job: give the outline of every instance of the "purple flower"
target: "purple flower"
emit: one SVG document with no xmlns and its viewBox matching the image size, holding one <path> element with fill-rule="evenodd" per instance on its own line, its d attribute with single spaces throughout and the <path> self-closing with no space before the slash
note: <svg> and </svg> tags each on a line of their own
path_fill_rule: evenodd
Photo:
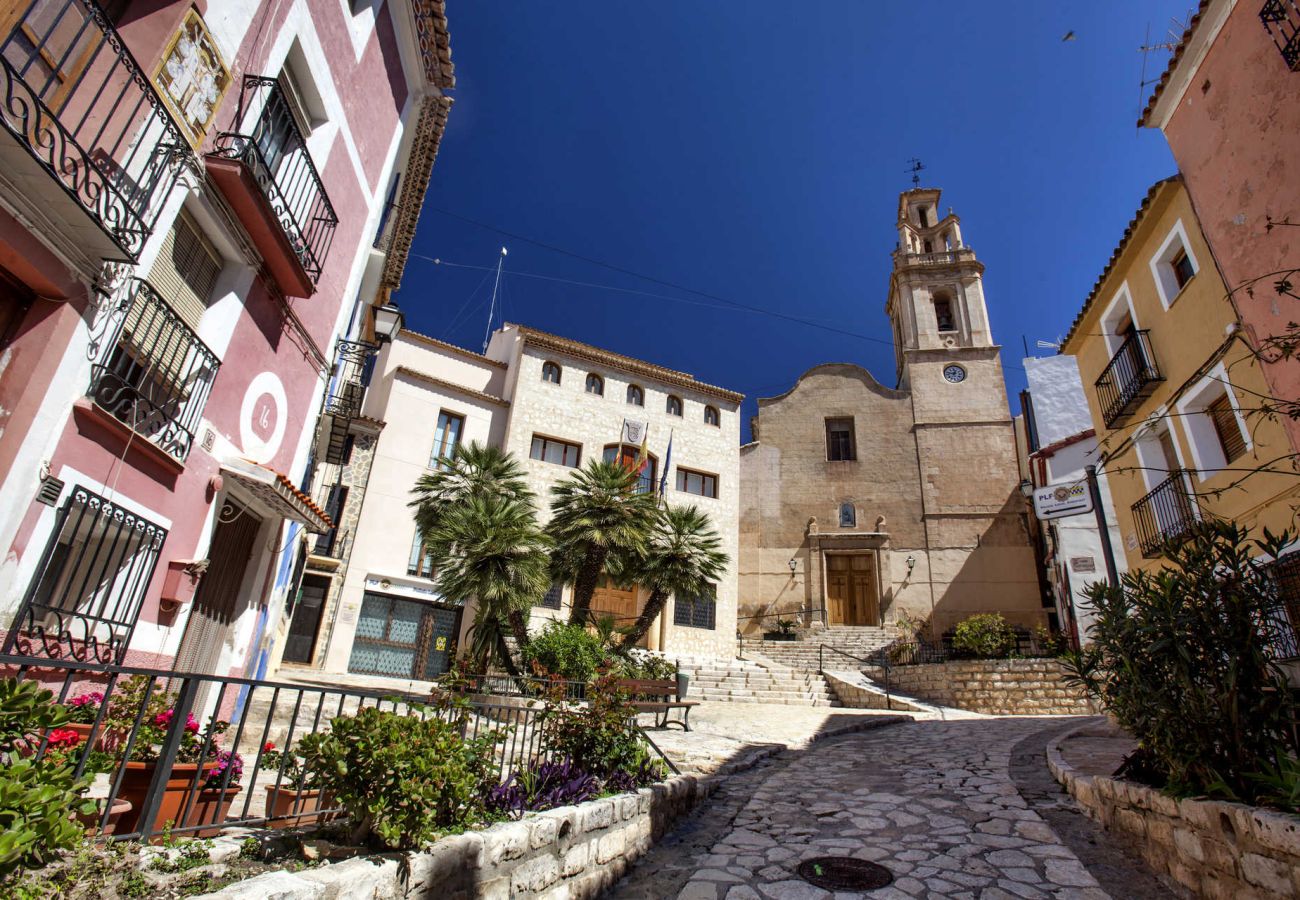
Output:
<svg viewBox="0 0 1300 900">
<path fill-rule="evenodd" d="M 66 704 L 68 707 L 79 708 L 91 704 L 97 706 L 102 703 L 104 696 L 102 692 L 92 692 L 69 699 Z"/>
<path fill-rule="evenodd" d="M 243 758 L 237 751 L 222 750 L 216 754 L 214 767 L 210 771 L 206 780 L 207 787 L 219 787 L 224 783 L 227 769 L 230 773 L 229 784 L 233 786 L 239 784 L 243 773 Z"/>
</svg>

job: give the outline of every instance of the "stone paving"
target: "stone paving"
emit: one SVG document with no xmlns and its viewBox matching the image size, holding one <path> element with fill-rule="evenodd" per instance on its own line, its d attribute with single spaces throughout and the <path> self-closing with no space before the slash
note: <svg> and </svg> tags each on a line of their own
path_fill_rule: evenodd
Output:
<svg viewBox="0 0 1300 900">
<path fill-rule="evenodd" d="M 624 900 L 800 900 L 931 897 L 1011 900 L 1173 897 L 1173 893 L 1076 810 L 1047 774 L 1043 750 L 1048 740 L 1080 719 L 1010 717 L 910 722 L 828 739 L 800 752 L 789 752 L 729 778 L 704 807 L 644 857 L 609 895 Z M 879 862 L 895 875 L 894 885 L 864 894 L 828 892 L 800 880 L 793 872 L 800 860 L 823 855 L 846 855 Z"/>
</svg>

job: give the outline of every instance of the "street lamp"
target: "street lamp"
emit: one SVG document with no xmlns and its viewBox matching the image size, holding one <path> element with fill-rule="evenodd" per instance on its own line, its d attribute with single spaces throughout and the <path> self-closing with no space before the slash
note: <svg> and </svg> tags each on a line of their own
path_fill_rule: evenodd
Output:
<svg viewBox="0 0 1300 900">
<path fill-rule="evenodd" d="M 375 338 L 378 343 L 391 342 L 395 340 L 403 325 L 404 316 L 401 310 L 394 303 L 390 302 L 380 307 L 373 307 L 373 319 Z"/>
<path fill-rule="evenodd" d="M 792 558 L 788 561 L 788 565 L 792 576 L 796 573 L 797 569 L 797 558 Z"/>
<path fill-rule="evenodd" d="M 909 554 L 905 561 L 908 569 L 909 573 L 913 570 L 917 562 L 916 558 L 912 555 Z"/>
</svg>

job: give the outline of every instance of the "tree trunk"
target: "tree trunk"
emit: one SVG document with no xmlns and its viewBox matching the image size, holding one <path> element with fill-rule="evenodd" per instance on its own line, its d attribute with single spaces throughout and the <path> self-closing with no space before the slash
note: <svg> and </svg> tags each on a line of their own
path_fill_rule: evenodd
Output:
<svg viewBox="0 0 1300 900">
<path fill-rule="evenodd" d="M 596 549 L 590 552 L 575 577 L 573 602 L 569 620 L 570 624 L 587 624 L 592 600 L 596 586 L 603 571 L 608 551 Z"/>
<path fill-rule="evenodd" d="M 656 587 L 647 599 L 644 607 L 630 631 L 625 634 L 620 644 L 620 650 L 627 650 L 631 648 L 647 634 L 655 619 L 665 608 L 668 594 Z"/>
<path fill-rule="evenodd" d="M 505 640 L 504 631 L 499 629 L 497 630 L 497 643 L 496 650 L 499 661 L 506 670 L 510 677 L 517 679 L 520 677 L 520 671 L 517 666 L 510 653 L 509 648 Z"/>
</svg>

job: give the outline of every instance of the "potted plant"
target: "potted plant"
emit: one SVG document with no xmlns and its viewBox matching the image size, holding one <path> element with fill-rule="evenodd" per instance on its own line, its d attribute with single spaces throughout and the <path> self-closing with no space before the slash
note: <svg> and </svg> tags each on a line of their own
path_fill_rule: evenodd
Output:
<svg viewBox="0 0 1300 900">
<path fill-rule="evenodd" d="M 278 750 L 273 742 L 268 741 L 264 746 L 259 761 L 259 768 L 273 773 L 271 782 L 263 786 L 266 793 L 265 814 L 271 827 L 294 827 L 309 819 L 319 820 L 318 812 L 323 807 L 329 806 L 331 802 L 320 789 L 308 786 L 308 775 L 297 755 L 289 749 Z"/>
<path fill-rule="evenodd" d="M 243 760 L 239 752 L 228 750 L 218 750 L 212 758 L 214 763 L 207 773 L 184 816 L 182 827 L 209 825 L 194 833 L 199 838 L 215 836 L 222 830 L 232 802 L 242 789 Z M 213 725 L 213 735 L 223 732 L 228 723 L 218 722 Z"/>
<path fill-rule="evenodd" d="M 105 819 L 105 798 L 91 798 L 87 801 L 94 803 L 93 809 L 87 806 L 74 811 L 74 816 L 84 827 L 88 834 L 113 835 L 122 817 L 132 809 L 132 802 L 119 796 L 113 802 Z M 85 738 L 81 732 L 67 726 L 51 730 L 48 734 L 44 760 L 51 765 L 75 768 L 85 750 Z M 110 756 L 99 750 L 91 750 L 86 756 L 83 776 L 92 779 L 95 775 L 111 771 L 114 767 Z"/>
<path fill-rule="evenodd" d="M 110 703 L 101 744 L 109 752 L 115 755 L 124 770 L 118 797 L 131 802 L 133 808 L 120 818 L 119 832 L 140 831 L 139 819 L 146 794 L 158 768 L 161 746 L 175 716 L 174 695 L 158 690 L 149 695 L 151 679 L 146 676 L 134 676 L 123 681 L 119 690 Z M 222 750 L 218 739 L 229 723 L 213 722 L 205 733 L 192 714 L 187 714 L 178 755 L 166 777 L 164 793 L 151 829 L 156 832 L 169 822 L 180 823 L 189 795 L 195 795 L 183 825 L 202 824 L 206 819 L 198 814 L 199 806 L 215 822 L 217 810 L 225 808 L 241 788 L 237 781 L 243 763 L 237 754 Z M 126 759 L 127 743 L 138 716 L 140 721 Z M 228 781 L 225 777 L 227 770 L 232 774 Z"/>
<path fill-rule="evenodd" d="M 764 640 L 786 641 L 795 641 L 797 638 L 795 631 L 797 624 L 794 620 L 784 619 L 778 619 L 776 624 L 778 629 L 764 632 L 763 637 Z"/>
<path fill-rule="evenodd" d="M 68 722 L 65 727 L 79 734 L 82 740 L 89 740 L 97 717 L 104 700 L 104 693 L 95 691 L 69 698 L 63 705 L 68 714 Z"/>
</svg>

